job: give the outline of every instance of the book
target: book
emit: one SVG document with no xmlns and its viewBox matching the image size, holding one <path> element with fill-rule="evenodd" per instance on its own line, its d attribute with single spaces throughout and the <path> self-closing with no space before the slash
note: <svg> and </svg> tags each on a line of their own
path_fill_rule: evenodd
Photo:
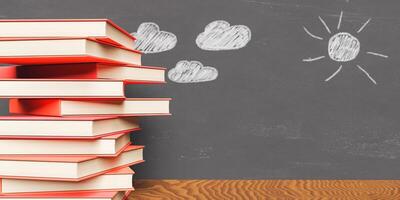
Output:
<svg viewBox="0 0 400 200">
<path fill-rule="evenodd" d="M 116 169 L 126 167 L 143 162 L 143 146 L 132 146 L 127 147 L 119 156 L 115 157 L 82 156 L 45 156 L 41 155 L 33 156 L 10 156 L 0 155 L 0 178 L 21 179 L 44 180 L 73 181 L 81 181 L 109 172 Z"/>
<path fill-rule="evenodd" d="M 34 115 L 60 116 L 83 115 L 115 115 L 138 116 L 143 116 L 170 115 L 169 108 L 169 104 L 170 98 L 128 98 L 123 100 L 79 100 L 57 99 L 10 99 L 9 104 L 9 112 L 13 114 Z"/>
<path fill-rule="evenodd" d="M 82 63 L 93 62 L 115 64 L 141 65 L 141 53 L 138 51 L 98 41 L 92 38 L 20 38 L 16 39 L 10 38 L 0 38 L 0 63 L 4 63 L 22 65 L 50 64 L 71 63 Z"/>
<path fill-rule="evenodd" d="M 47 192 L 45 193 L 56 192 L 69 192 L 71 191 L 78 192 L 99 190 L 104 191 L 122 191 L 133 190 L 132 181 L 132 176 L 135 172 L 128 167 L 120 169 L 114 170 L 104 174 L 85 180 L 79 182 L 57 181 L 35 180 L 13 179 L 0 179 L 0 192 L 3 194 L 19 194 L 40 193 Z"/>
<path fill-rule="evenodd" d="M 133 48 L 135 39 L 132 35 L 108 19 L 14 19 L 12 20 L 0 20 L 0 37 L 13 38 L 25 38 L 48 37 L 55 37 L 59 38 L 64 37 L 91 37 L 101 41 L 108 42 L 117 45 L 121 45 L 129 48 Z"/>
<path fill-rule="evenodd" d="M 160 67 L 140 66 L 126 65 L 128 66 L 118 65 L 110 65 L 98 63 L 71 63 L 67 64 L 36 65 L 12 66 L 8 66 L 0 67 L 0 78 L 25 79 L 25 78 L 36 79 L 106 79 L 123 80 L 127 83 L 144 83 L 148 84 L 153 83 L 165 83 L 165 68 Z"/>
<path fill-rule="evenodd" d="M 0 79 L 0 98 L 60 98 L 64 97 L 71 98 L 109 98 L 113 99 L 120 98 L 118 99 L 124 98 L 124 81 L 97 79 L 96 80 L 80 79 L 82 80 L 74 79 L 63 80 L 59 79 Z"/>
<path fill-rule="evenodd" d="M 95 136 L 101 137 L 133 130 L 138 130 L 139 126 L 137 120 L 137 118 L 133 117 L 100 116 L 88 116 L 52 117 L 30 116 L 0 116 L 0 138 L 20 138 L 25 139 L 38 137 L 43 138 L 85 138 L 89 139 Z"/>
<path fill-rule="evenodd" d="M 94 155 L 106 157 L 109 156 L 114 157 L 119 155 L 125 147 L 131 144 L 130 139 L 130 131 L 125 132 L 113 135 L 102 137 L 98 139 L 57 139 L 27 138 L 16 138 L 12 139 L 6 138 L 0 138 L 0 155 L 38 155 L 38 154 L 50 156 L 51 155 L 82 155 L 87 156 Z"/>
<path fill-rule="evenodd" d="M 4 194 L 0 195 L 0 199 L 5 200 L 43 200 L 47 199 L 52 200 L 126 200 L 128 197 L 131 191 L 117 191 L 119 192 L 111 191 L 103 191 L 105 192 L 99 191 L 92 191 L 90 192 L 71 192 L 49 193 L 27 194 L 21 194 L 17 195 L 11 194 L 12 195 L 6 194 Z"/>
</svg>

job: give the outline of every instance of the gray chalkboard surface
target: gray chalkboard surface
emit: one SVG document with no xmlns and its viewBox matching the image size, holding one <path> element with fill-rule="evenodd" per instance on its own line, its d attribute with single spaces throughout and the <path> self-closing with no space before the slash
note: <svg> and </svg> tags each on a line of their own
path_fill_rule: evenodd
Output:
<svg viewBox="0 0 400 200">
<path fill-rule="evenodd" d="M 0 18 L 109 18 L 130 32 L 139 32 L 138 27 L 145 22 L 154 22 L 166 34 L 170 33 L 177 38 L 169 38 L 165 45 L 156 49 L 146 46 L 142 48 L 157 51 L 144 54 L 143 63 L 147 65 L 164 66 L 171 70 L 180 61 L 199 61 L 207 70 L 202 77 L 189 77 L 184 84 L 179 74 L 169 78 L 174 79 L 165 85 L 128 85 L 126 93 L 128 97 L 172 97 L 172 117 L 143 118 L 142 123 L 143 130 L 132 135 L 134 143 L 146 145 L 145 153 L 146 163 L 136 167 L 137 178 L 227 178 L 232 179 L 363 178 L 396 179 L 400 178 L 400 85 L 400 2 L 396 0 L 256 0 L 96 0 L 65 1 L 49 0 L 12 0 L 0 2 Z M 206 38 L 214 35 L 205 35 L 198 39 L 199 34 L 206 31 L 206 25 L 219 20 L 224 20 L 237 28 L 228 34 L 232 43 L 214 43 Z M 2 113 L 7 113 L 4 101 Z"/>
</svg>

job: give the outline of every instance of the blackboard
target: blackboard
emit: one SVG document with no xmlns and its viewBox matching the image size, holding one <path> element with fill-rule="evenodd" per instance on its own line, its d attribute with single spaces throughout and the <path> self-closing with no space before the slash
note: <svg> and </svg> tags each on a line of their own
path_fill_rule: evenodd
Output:
<svg viewBox="0 0 400 200">
<path fill-rule="evenodd" d="M 239 0 L 122 0 L 115 1 L 101 0 L 60 1 L 50 0 L 10 0 L 0 2 L 0 18 L 109 18 L 130 32 L 136 32 L 142 22 L 154 22 L 163 30 L 176 34 L 177 42 L 174 48 L 163 52 L 143 55 L 143 63 L 147 65 L 163 66 L 171 70 L 181 60 L 195 60 L 218 70 L 218 78 L 212 81 L 193 83 L 177 83 L 170 81 L 165 85 L 129 85 L 126 90 L 127 97 L 172 97 L 171 117 L 148 117 L 141 120 L 143 130 L 132 134 L 133 143 L 146 145 L 145 154 L 146 163 L 136 167 L 137 178 L 200 178 L 223 179 L 352 179 L 400 179 L 400 161 L 400 47 L 400 2 L 396 0 Z M 216 20 L 224 20 L 233 25 L 246 25 L 251 31 L 251 40 L 242 48 L 234 50 L 211 51 L 200 49 L 196 43 L 196 38 L 204 29 L 206 25 Z M 350 61 L 340 62 L 329 55 L 328 40 L 334 33 L 348 32 L 359 40 L 359 54 Z M 2 102 L 2 114 L 6 113 L 6 102 Z M 327 30 L 323 22 L 328 26 L 331 34 Z M 340 30 L 336 29 L 340 20 Z M 365 24 L 361 32 L 357 32 Z"/>
</svg>

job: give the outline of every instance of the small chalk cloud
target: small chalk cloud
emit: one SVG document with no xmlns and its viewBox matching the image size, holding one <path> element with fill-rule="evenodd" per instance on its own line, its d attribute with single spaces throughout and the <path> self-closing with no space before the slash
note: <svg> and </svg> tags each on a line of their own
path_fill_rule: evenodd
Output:
<svg viewBox="0 0 400 200">
<path fill-rule="evenodd" d="M 214 51 L 227 50 L 232 50 L 239 49 L 245 47 L 247 43 L 251 40 L 251 30 L 247 26 L 243 25 L 234 25 L 232 26 L 227 22 L 223 20 L 217 20 L 210 23 L 205 27 L 204 32 L 200 33 L 196 39 L 196 43 L 198 47 L 204 50 Z"/>
<path fill-rule="evenodd" d="M 130 33 L 137 38 L 134 48 L 146 54 L 151 53 L 157 53 L 162 52 L 173 49 L 177 42 L 177 37 L 173 33 L 165 31 L 161 31 L 159 27 L 156 23 L 152 22 L 143 22 L 138 28 L 137 32 Z"/>
<path fill-rule="evenodd" d="M 196 61 L 192 61 L 182 60 L 177 63 L 175 67 L 169 70 L 168 74 L 168 78 L 172 81 L 178 83 L 195 83 L 211 81 L 215 80 L 218 76 L 218 72 L 216 68 L 208 66 L 203 66 L 202 62 Z"/>
</svg>

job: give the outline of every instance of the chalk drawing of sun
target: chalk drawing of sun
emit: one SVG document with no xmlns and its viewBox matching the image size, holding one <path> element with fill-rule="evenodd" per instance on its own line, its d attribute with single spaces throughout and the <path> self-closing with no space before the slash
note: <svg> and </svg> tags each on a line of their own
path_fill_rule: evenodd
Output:
<svg viewBox="0 0 400 200">
<path fill-rule="evenodd" d="M 330 59 L 339 63 L 340 63 L 339 68 L 331 75 L 325 79 L 326 82 L 330 80 L 338 74 L 342 69 L 344 63 L 351 61 L 357 58 L 360 52 L 360 41 L 353 35 L 347 32 L 341 32 L 340 27 L 342 22 L 343 14 L 343 10 L 340 15 L 337 27 L 337 33 L 333 33 L 326 23 L 320 16 L 318 17 L 322 24 L 325 28 L 327 32 L 331 35 L 327 45 L 327 52 Z M 363 73 L 375 84 L 378 84 L 365 69 L 358 64 L 357 63 L 357 68 Z M 324 40 L 324 38 L 311 33 L 307 28 L 303 26 L 304 31 L 311 37 L 318 40 Z M 323 59 L 327 56 L 318 56 L 320 57 L 309 58 L 303 59 L 303 62 L 311 62 Z M 388 58 L 388 56 L 383 54 L 370 51 L 367 51 L 366 54 L 372 55 L 384 58 Z M 357 30 L 357 34 L 361 33 L 371 20 L 370 18 Z"/>
</svg>

